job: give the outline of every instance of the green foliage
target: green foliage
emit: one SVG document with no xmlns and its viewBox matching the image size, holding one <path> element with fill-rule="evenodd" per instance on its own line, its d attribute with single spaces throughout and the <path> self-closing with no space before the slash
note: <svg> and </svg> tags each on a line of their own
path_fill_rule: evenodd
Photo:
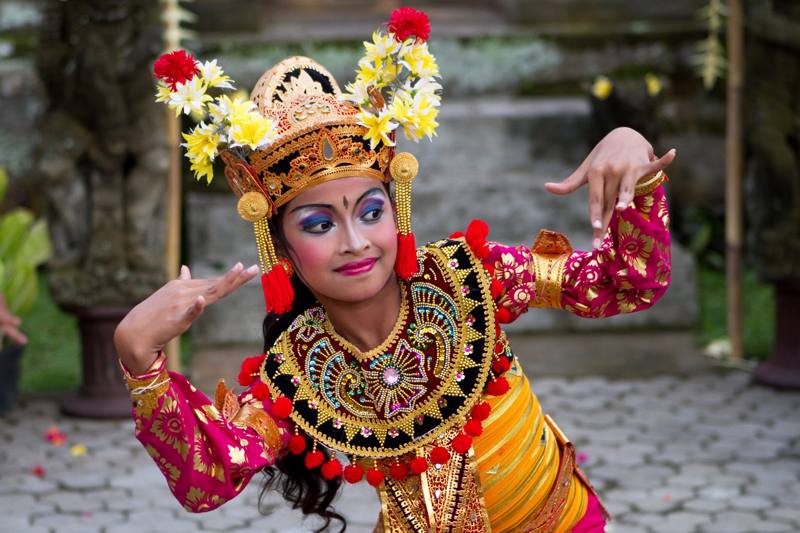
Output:
<svg viewBox="0 0 800 533">
<path fill-rule="evenodd" d="M 60 309 L 51 298 L 45 274 L 40 274 L 36 279 L 41 287 L 33 305 L 23 322 L 22 329 L 30 339 L 21 362 L 20 391 L 26 393 L 57 392 L 73 390 L 80 385 L 81 364 L 80 359 L 80 341 L 76 318 Z"/>
<path fill-rule="evenodd" d="M 705 90 L 711 90 L 718 79 L 724 78 L 727 67 L 726 53 L 719 36 L 724 29 L 727 10 L 722 0 L 709 0 L 709 4 L 699 11 L 700 18 L 706 21 L 708 26 L 708 36 L 696 44 L 696 52 L 692 60 L 698 75 L 702 78 Z"/>
<path fill-rule="evenodd" d="M 0 290 L 5 298 L 7 307 L 12 314 L 21 314 L 30 309 L 37 296 L 36 268 L 48 259 L 52 253 L 52 247 L 48 234 L 46 224 L 43 220 L 35 220 L 33 214 L 25 208 L 16 208 L 0 216 Z M 0 204 L 4 199 L 8 184 L 8 176 L 4 169 L 0 168 Z"/>
<path fill-rule="evenodd" d="M 748 359 L 763 360 L 769 357 L 774 347 L 774 330 L 775 310 L 774 291 L 771 285 L 761 282 L 753 270 L 748 270 L 744 273 L 742 298 L 745 303 L 743 311 L 744 346 L 745 354 Z M 699 268 L 699 296 L 700 302 L 699 341 L 704 345 L 727 335 L 727 298 L 725 273 L 700 263 Z"/>
</svg>

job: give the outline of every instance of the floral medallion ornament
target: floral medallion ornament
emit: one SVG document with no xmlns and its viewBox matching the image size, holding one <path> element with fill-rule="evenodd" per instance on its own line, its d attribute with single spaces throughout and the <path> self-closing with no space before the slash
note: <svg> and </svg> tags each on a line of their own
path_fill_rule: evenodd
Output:
<svg viewBox="0 0 800 533">
<path fill-rule="evenodd" d="M 396 347 L 393 354 L 383 354 L 370 361 L 368 369 L 364 371 L 369 395 L 377 409 L 381 411 L 385 417 L 389 418 L 400 412 L 408 412 L 414 409 L 416 400 L 426 391 L 428 379 L 424 367 L 424 357 L 423 353 L 410 346 L 403 338 Z"/>
</svg>

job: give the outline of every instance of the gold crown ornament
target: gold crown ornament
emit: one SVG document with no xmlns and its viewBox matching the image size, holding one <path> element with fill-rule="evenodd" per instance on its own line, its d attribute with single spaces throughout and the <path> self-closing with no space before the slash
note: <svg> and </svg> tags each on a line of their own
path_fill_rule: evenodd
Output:
<svg viewBox="0 0 800 533">
<path fill-rule="evenodd" d="M 418 172 L 418 163 L 411 153 L 394 154 L 396 130 L 401 128 L 408 139 L 416 141 L 435 135 L 441 90 L 437 62 L 426 46 L 429 27 L 403 25 L 402 15 L 395 12 L 386 32 L 375 31 L 371 42 L 364 42 L 366 55 L 360 60 L 356 78 L 343 95 L 334 77 L 320 64 L 304 56 L 289 57 L 262 74 L 248 100 L 221 94 L 213 97 L 210 90 L 233 89 L 232 81 L 213 60 L 202 64 L 182 50 L 163 55 L 153 67 L 158 81 L 157 101 L 165 102 L 179 114 L 205 114 L 209 120 L 200 122 L 190 133 L 183 133 L 188 159 L 197 178 L 213 179 L 212 163 L 218 155 L 224 163 L 226 179 L 238 200 L 237 208 L 242 218 L 253 223 L 260 261 L 267 312 L 283 313 L 291 309 L 294 296 L 286 264 L 276 254 L 268 222 L 277 210 L 306 189 L 334 179 L 358 176 L 396 183 L 398 250 L 395 272 L 406 280 L 417 271 L 416 246 L 411 227 L 411 183 Z M 415 12 L 415 25 L 421 12 Z"/>
</svg>

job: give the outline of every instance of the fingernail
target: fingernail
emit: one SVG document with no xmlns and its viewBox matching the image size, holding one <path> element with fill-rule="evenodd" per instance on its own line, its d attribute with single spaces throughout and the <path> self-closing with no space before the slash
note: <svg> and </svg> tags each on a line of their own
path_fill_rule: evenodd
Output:
<svg viewBox="0 0 800 533">
<path fill-rule="evenodd" d="M 602 228 L 601 227 L 601 222 L 599 219 L 595 219 L 592 223 L 593 228 L 598 229 Z"/>
<path fill-rule="evenodd" d="M 255 264 L 251 266 L 245 271 L 249 274 L 252 274 L 257 272 L 259 267 L 257 266 L 259 265 Z"/>
<path fill-rule="evenodd" d="M 233 270 L 236 271 L 240 270 L 243 268 L 243 264 L 241 262 L 237 262 L 233 267 Z"/>
<path fill-rule="evenodd" d="M 618 202 L 618 204 L 616 206 L 617 209 L 624 209 L 626 206 L 627 205 L 623 202 Z"/>
</svg>

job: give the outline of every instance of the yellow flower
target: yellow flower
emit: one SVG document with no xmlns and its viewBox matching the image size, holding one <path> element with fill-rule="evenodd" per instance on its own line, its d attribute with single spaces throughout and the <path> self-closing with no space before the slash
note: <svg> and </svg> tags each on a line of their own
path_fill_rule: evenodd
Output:
<svg viewBox="0 0 800 533">
<path fill-rule="evenodd" d="M 194 159 L 203 156 L 211 160 L 218 154 L 218 145 L 220 141 L 220 135 L 212 125 L 202 122 L 194 128 L 191 133 L 183 133 L 182 135 L 186 142 L 182 144 L 187 148 L 187 157 Z"/>
<path fill-rule="evenodd" d="M 170 101 L 171 93 L 170 88 L 166 85 L 160 82 L 157 88 L 156 98 L 156 102 L 163 103 Z"/>
<path fill-rule="evenodd" d="M 188 114 L 195 110 L 202 110 L 207 102 L 212 100 L 212 97 L 206 94 L 207 86 L 201 82 L 199 76 L 194 76 L 191 80 L 185 83 L 177 83 L 175 91 L 171 92 L 168 104 L 170 108 L 175 109 L 177 117 L 181 112 Z"/>
<path fill-rule="evenodd" d="M 213 165 L 210 159 L 202 155 L 195 158 L 190 158 L 191 166 L 190 164 L 190 169 L 194 174 L 196 179 L 199 180 L 205 176 L 207 183 L 211 183 L 213 176 Z"/>
<path fill-rule="evenodd" d="M 366 58 L 371 61 L 376 62 L 380 61 L 399 50 L 400 45 L 391 34 L 385 35 L 379 32 L 374 32 L 372 36 L 373 42 L 371 43 L 366 41 L 363 43 L 366 50 Z"/>
<path fill-rule="evenodd" d="M 398 127 L 397 123 L 391 121 L 392 117 L 391 113 L 387 111 L 381 111 L 378 115 L 362 110 L 357 116 L 359 123 L 368 129 L 367 133 L 363 137 L 370 141 L 370 146 L 373 151 L 380 141 L 387 146 L 392 146 L 395 144 L 389 137 L 389 133 Z"/>
<path fill-rule="evenodd" d="M 430 139 L 435 135 L 435 131 L 438 126 L 437 118 L 439 111 L 437 107 L 438 102 L 434 97 L 427 93 L 418 93 L 414 99 L 414 106 L 416 110 L 416 125 L 419 136 L 426 136 Z"/>
<path fill-rule="evenodd" d="M 222 95 L 218 97 L 214 103 L 210 103 L 208 106 L 212 122 L 216 124 L 221 124 L 227 121 L 231 123 L 235 122 L 256 109 L 255 104 L 240 93 L 235 93 L 232 98 L 227 95 Z"/>
<path fill-rule="evenodd" d="M 646 89 L 649 96 L 654 97 L 661 93 L 662 85 L 660 80 L 658 76 L 652 73 L 647 73 L 645 76 Z"/>
<path fill-rule="evenodd" d="M 247 146 L 253 150 L 272 141 L 275 136 L 275 128 L 273 122 L 256 111 L 251 111 L 242 116 L 231 117 L 231 128 L 229 134 L 231 142 L 231 146 Z"/>
<path fill-rule="evenodd" d="M 71 447 L 70 448 L 70 454 L 73 456 L 81 456 L 85 454 L 86 454 L 87 450 L 86 446 L 82 444 L 76 444 Z"/>
<path fill-rule="evenodd" d="M 207 61 L 203 63 L 198 62 L 198 66 L 202 80 L 208 87 L 216 87 L 230 89 L 234 88 L 231 82 L 231 78 L 225 75 L 221 67 L 217 65 L 216 59 L 211 61 Z"/>
<path fill-rule="evenodd" d="M 401 63 L 415 75 L 421 77 L 426 77 L 438 75 L 439 71 L 435 57 L 429 52 L 427 43 L 424 42 L 420 43 L 415 43 L 409 46 L 404 46 L 400 54 Z"/>
<path fill-rule="evenodd" d="M 600 100 L 604 100 L 608 98 L 613 90 L 613 84 L 610 79 L 604 76 L 598 76 L 595 80 L 592 87 L 592 93 L 596 98 Z"/>
<path fill-rule="evenodd" d="M 368 85 L 361 80 L 356 80 L 355 82 L 347 84 L 345 88 L 345 93 L 343 94 L 343 98 L 348 101 L 352 102 L 358 106 L 366 105 L 369 101 L 369 95 L 367 91 Z"/>
<path fill-rule="evenodd" d="M 356 72 L 356 79 L 366 85 L 374 85 L 378 82 L 380 64 L 377 64 L 363 57 L 358 64 L 359 68 Z"/>
</svg>

